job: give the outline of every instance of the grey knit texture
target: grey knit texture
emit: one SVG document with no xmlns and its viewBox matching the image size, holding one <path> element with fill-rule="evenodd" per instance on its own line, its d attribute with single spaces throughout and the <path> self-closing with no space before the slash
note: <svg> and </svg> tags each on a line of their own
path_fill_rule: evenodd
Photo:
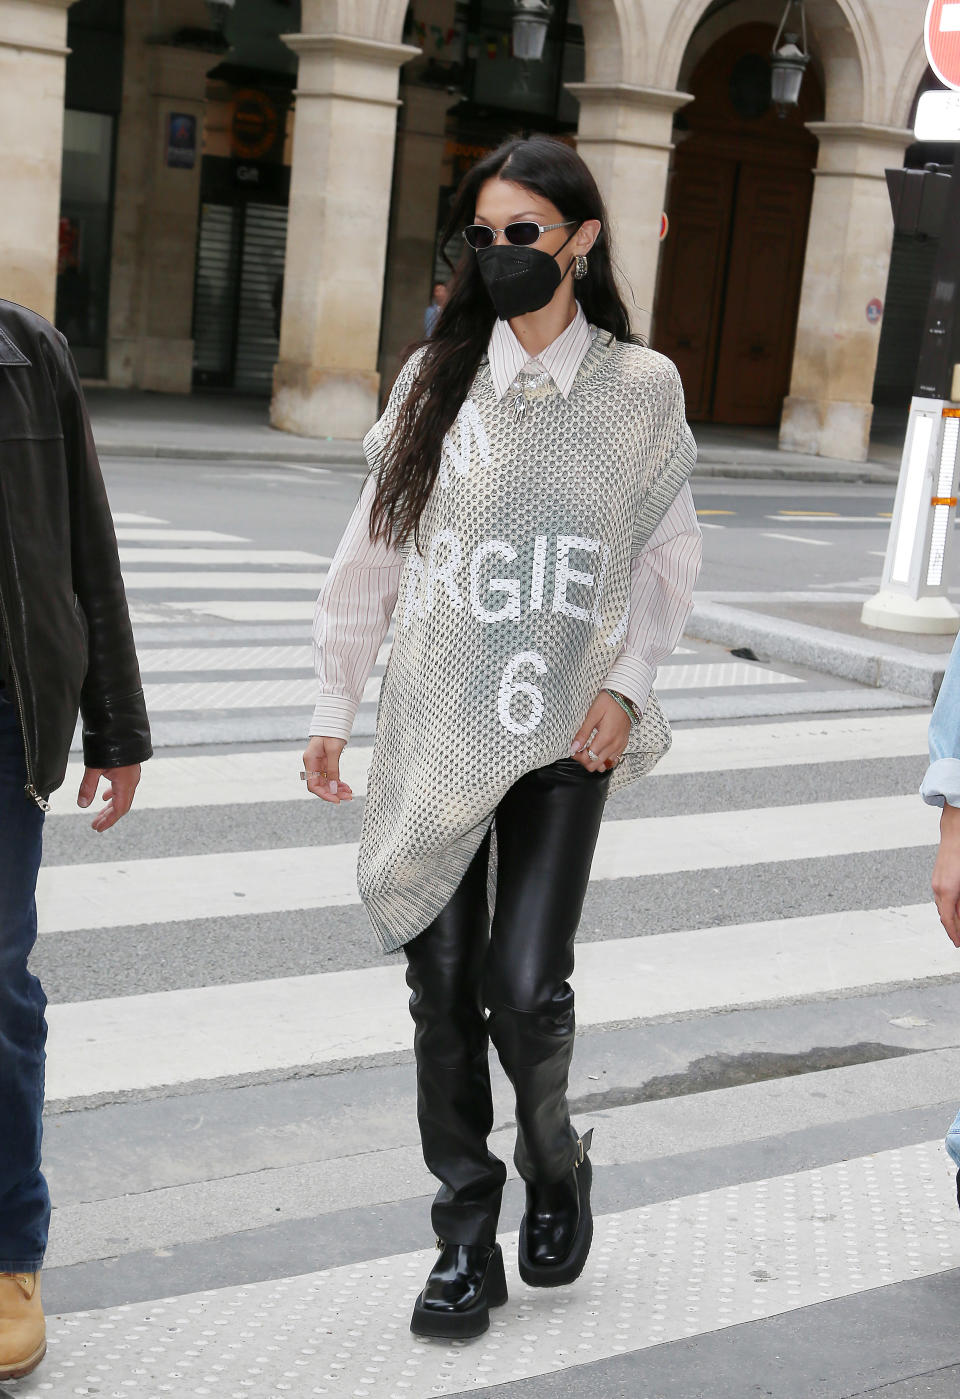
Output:
<svg viewBox="0 0 960 1399">
<path fill-rule="evenodd" d="M 426 928 L 449 902 L 490 826 L 499 800 L 524 773 L 563 758 L 622 647 L 629 608 L 632 564 L 690 474 L 697 451 L 685 419 L 680 379 L 672 362 L 645 347 L 619 342 L 602 330 L 596 335 L 566 400 L 544 375 L 529 379 L 521 415 L 513 392 L 498 402 L 485 360 L 445 444 L 440 474 L 421 519 L 419 552 L 408 542 L 395 615 L 396 635 L 382 689 L 360 843 L 357 882 L 376 934 L 385 951 L 396 950 Z M 653 693 L 639 725 L 634 723 L 622 763 L 612 773 L 611 792 L 651 770 L 670 744 L 670 729 Z M 417 354 L 403 367 L 383 416 L 366 437 L 364 447 L 371 470 L 378 471 L 387 439 L 419 365 Z"/>
</svg>

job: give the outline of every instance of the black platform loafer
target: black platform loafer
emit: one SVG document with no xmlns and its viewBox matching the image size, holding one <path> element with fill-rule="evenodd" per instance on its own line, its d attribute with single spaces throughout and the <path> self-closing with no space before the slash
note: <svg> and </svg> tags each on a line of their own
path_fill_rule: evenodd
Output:
<svg viewBox="0 0 960 1399">
<path fill-rule="evenodd" d="M 508 1298 L 501 1246 L 459 1245 L 438 1240 L 439 1255 L 415 1304 L 411 1321 L 411 1332 L 420 1336 L 450 1339 L 466 1339 L 484 1334 L 489 1326 L 489 1308 L 504 1305 Z"/>
<path fill-rule="evenodd" d="M 583 1271 L 589 1254 L 593 1235 L 593 1220 L 590 1202 L 592 1169 L 588 1154 L 592 1138 L 592 1128 L 577 1142 L 578 1156 L 574 1168 L 561 1181 L 548 1185 L 528 1184 L 526 1188 L 526 1212 L 520 1224 L 518 1265 L 522 1280 L 533 1287 L 552 1287 L 572 1283 Z"/>
</svg>

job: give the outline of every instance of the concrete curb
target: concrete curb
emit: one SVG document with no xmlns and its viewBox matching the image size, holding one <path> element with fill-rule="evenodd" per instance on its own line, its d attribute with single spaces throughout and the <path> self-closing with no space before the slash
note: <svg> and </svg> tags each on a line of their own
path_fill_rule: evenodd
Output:
<svg viewBox="0 0 960 1399">
<path fill-rule="evenodd" d="M 950 652 L 932 655 L 871 639 L 860 638 L 719 603 L 695 604 L 686 628 L 688 636 L 728 646 L 749 646 L 765 659 L 781 660 L 866 685 L 910 695 L 931 705 L 936 699 Z"/>
<path fill-rule="evenodd" d="M 164 444 L 131 444 L 107 438 L 96 438 L 97 452 L 101 458 L 124 458 L 130 460 L 148 460 L 245 461 L 255 463 L 285 463 L 350 466 L 366 464 L 361 443 L 344 441 L 316 442 L 293 438 L 280 444 L 266 443 L 261 446 L 219 446 Z"/>
<path fill-rule="evenodd" d="M 875 484 L 896 487 L 898 476 L 898 470 L 868 463 L 859 466 L 855 463 L 844 464 L 836 469 L 808 466 L 804 463 L 795 461 L 779 462 L 752 462 L 740 460 L 714 460 L 707 456 L 699 458 L 693 474 L 694 479 L 720 478 L 724 479 L 802 481 L 825 483 Z"/>
<path fill-rule="evenodd" d="M 105 435 L 101 437 L 95 432 L 98 453 L 104 458 L 266 462 L 336 466 L 366 466 L 361 444 L 355 441 L 306 439 L 283 434 L 280 441 L 267 441 L 253 445 L 216 445 L 185 443 L 131 443 Z M 790 454 L 771 460 L 771 454 L 758 451 L 703 447 L 700 452 L 694 474 L 696 478 L 779 480 L 865 484 L 896 485 L 899 470 L 876 463 L 837 462 L 835 466 L 816 465 L 818 458 L 805 458 Z"/>
</svg>

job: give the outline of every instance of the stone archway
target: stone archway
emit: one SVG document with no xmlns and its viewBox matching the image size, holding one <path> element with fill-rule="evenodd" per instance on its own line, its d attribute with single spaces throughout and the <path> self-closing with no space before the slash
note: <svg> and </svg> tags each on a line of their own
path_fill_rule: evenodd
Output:
<svg viewBox="0 0 960 1399">
<path fill-rule="evenodd" d="M 899 163 L 910 138 L 894 100 L 894 86 L 906 55 L 899 52 L 906 41 L 903 24 L 880 25 L 882 5 L 862 0 L 806 0 L 809 39 L 824 82 L 825 120 L 809 122 L 808 128 L 819 143 L 789 393 L 782 408 L 780 446 L 799 452 L 860 460 L 867 456 L 872 415 L 872 384 L 879 340 L 879 317 L 889 264 L 892 231 L 883 170 Z M 683 71 L 684 57 L 708 6 L 701 0 L 679 0 L 662 22 L 656 70 L 676 82 Z M 750 0 L 733 0 L 721 12 L 734 12 Z M 647 14 L 657 7 L 647 0 Z"/>
<path fill-rule="evenodd" d="M 883 98 L 881 77 L 883 64 L 876 23 L 865 0 L 805 0 L 810 43 L 824 78 L 826 121 L 876 121 Z M 711 8 L 708 0 L 678 0 L 665 18 L 660 46 L 656 56 L 656 70 L 671 82 L 679 82 L 689 49 L 702 20 Z M 750 10 L 746 3 L 731 3 L 716 15 L 724 29 L 749 19 L 780 18 L 780 4 L 762 6 L 763 16 Z M 656 0 L 646 0 L 647 5 L 656 7 Z"/>
<path fill-rule="evenodd" d="M 894 117 L 905 127 L 909 126 L 915 113 L 917 101 L 930 73 L 923 42 L 922 34 L 918 39 L 903 68 L 895 87 L 893 103 Z"/>
<path fill-rule="evenodd" d="M 799 107 L 782 119 L 771 104 L 768 56 L 776 31 L 762 8 L 749 3 L 730 7 L 736 17 L 754 12 L 764 17 L 707 35 L 697 47 L 699 56 L 686 84 L 694 94 L 694 102 L 678 114 L 675 151 L 667 203 L 671 232 L 663 248 L 652 343 L 676 362 L 683 379 L 690 419 L 756 426 L 776 425 L 788 389 L 817 147 L 805 123 L 823 119 L 823 96 L 818 75 L 811 70 L 804 79 Z"/>
<path fill-rule="evenodd" d="M 618 0 L 578 0 L 578 11 L 584 32 L 585 48 L 585 81 L 591 84 L 618 84 L 629 80 L 638 56 L 644 53 L 648 46 L 647 24 L 643 6 Z"/>
</svg>

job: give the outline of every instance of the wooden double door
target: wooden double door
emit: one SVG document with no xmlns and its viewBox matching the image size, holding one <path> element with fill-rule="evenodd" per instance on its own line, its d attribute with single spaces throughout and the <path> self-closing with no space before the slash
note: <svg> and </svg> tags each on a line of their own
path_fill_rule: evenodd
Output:
<svg viewBox="0 0 960 1399">
<path fill-rule="evenodd" d="M 654 328 L 654 345 L 678 364 L 685 390 L 689 418 L 749 426 L 778 424 L 783 399 L 788 391 L 813 182 L 811 170 L 677 150 L 670 200 L 670 229 L 662 263 Z"/>
</svg>

